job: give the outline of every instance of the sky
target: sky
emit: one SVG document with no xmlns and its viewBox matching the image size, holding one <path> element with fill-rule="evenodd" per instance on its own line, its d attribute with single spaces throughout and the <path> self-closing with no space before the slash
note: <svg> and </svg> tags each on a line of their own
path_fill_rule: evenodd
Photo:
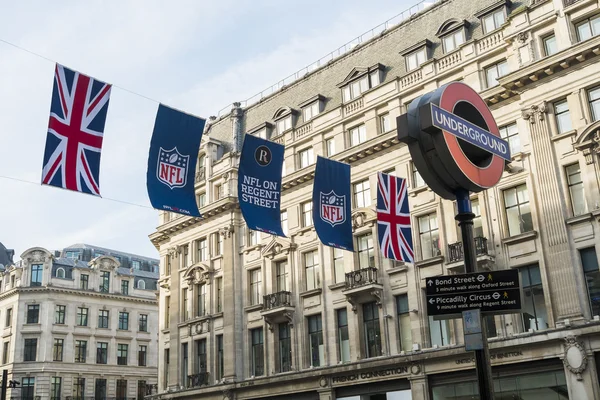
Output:
<svg viewBox="0 0 600 400">
<path fill-rule="evenodd" d="M 16 251 L 16 259 L 29 247 L 60 249 L 75 243 L 86 243 L 151 257 L 158 257 L 158 252 L 147 237 L 158 227 L 158 211 L 151 209 L 145 186 L 148 150 L 158 102 L 206 118 L 234 102 L 249 98 L 414 5 L 417 1 L 379 0 L 376 4 L 357 0 L 306 0 L 302 2 L 285 2 L 280 0 L 158 1 L 149 0 L 75 1 L 18 1 L 0 0 L 0 187 L 0 242 Z M 105 128 L 100 169 L 100 187 L 102 198 L 39 185 L 47 130 L 55 61 L 113 85 Z M 2 42 L 10 42 L 41 56 L 36 56 Z"/>
</svg>

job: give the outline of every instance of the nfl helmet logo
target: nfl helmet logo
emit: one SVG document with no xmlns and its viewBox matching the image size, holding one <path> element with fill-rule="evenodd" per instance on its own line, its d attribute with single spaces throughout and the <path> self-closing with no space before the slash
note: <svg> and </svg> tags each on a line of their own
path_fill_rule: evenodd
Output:
<svg viewBox="0 0 600 400">
<path fill-rule="evenodd" d="M 328 223 L 333 227 L 340 224 L 344 223 L 346 219 L 345 210 L 346 196 L 339 196 L 332 191 L 328 193 L 320 192 L 320 218 L 324 221 Z"/>
<path fill-rule="evenodd" d="M 189 155 L 185 156 L 178 152 L 176 147 L 170 150 L 165 150 L 161 147 L 159 151 L 157 170 L 157 176 L 158 180 L 166 185 L 171 189 L 182 187 L 186 186 L 187 173 L 189 161 Z"/>
</svg>

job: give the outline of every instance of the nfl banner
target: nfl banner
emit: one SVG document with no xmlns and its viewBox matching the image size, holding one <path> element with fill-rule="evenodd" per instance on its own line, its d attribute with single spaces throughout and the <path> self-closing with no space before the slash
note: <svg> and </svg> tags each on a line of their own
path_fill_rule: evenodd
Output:
<svg viewBox="0 0 600 400">
<path fill-rule="evenodd" d="M 90 194 L 100 196 L 99 181 L 99 172 L 103 135 L 110 95 L 111 85 L 102 82 L 56 63 L 50 115 L 43 161 L 42 178 L 42 184 Z"/>
<path fill-rule="evenodd" d="M 339 248 L 344 250 L 353 251 L 353 240 L 351 220 L 350 216 L 351 210 L 350 197 L 350 165 L 318 156 L 316 166 L 313 190 L 313 223 L 318 236 L 322 243 L 328 246 Z"/>
<path fill-rule="evenodd" d="M 414 260 L 414 251 L 412 238 L 411 221 L 409 209 L 407 190 L 407 180 L 383 173 L 378 173 L 377 214 L 379 244 L 384 257 L 391 259 L 412 263 Z"/>
<path fill-rule="evenodd" d="M 284 146 L 246 133 L 243 143 L 238 173 L 238 194 L 241 211 L 247 225 L 251 229 L 285 237 L 281 225 L 280 209 L 281 181 L 284 152 Z"/>
<path fill-rule="evenodd" d="M 169 211 L 189 216 L 200 217 L 195 197 L 194 178 L 200 143 L 205 123 L 204 119 L 180 112 L 160 104 L 158 109 L 151 141 L 148 161 L 147 176 L 147 190 L 152 206 L 156 209 Z"/>
</svg>

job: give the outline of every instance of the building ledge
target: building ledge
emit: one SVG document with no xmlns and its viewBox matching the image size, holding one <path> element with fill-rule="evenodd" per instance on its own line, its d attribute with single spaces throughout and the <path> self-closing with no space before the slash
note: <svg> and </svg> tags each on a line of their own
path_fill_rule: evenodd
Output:
<svg viewBox="0 0 600 400">
<path fill-rule="evenodd" d="M 344 288 L 346 286 L 345 282 L 339 282 L 341 283 L 332 284 L 334 285 L 330 285 L 327 287 L 331 290 L 336 290 Z"/>
<path fill-rule="evenodd" d="M 315 289 L 314 289 L 306 291 L 299 293 L 299 296 L 303 298 L 319 294 L 319 296 L 322 292 L 322 290 L 321 288 L 317 288 Z"/>
<path fill-rule="evenodd" d="M 244 306 L 244 311 L 246 312 L 250 312 L 255 311 L 262 310 L 263 306 L 262 302 L 261 304 L 257 304 L 245 307 Z"/>
<path fill-rule="evenodd" d="M 444 262 L 444 258 L 443 254 L 438 256 L 419 261 L 415 262 L 414 265 L 419 268 L 430 266 L 436 264 L 442 263 Z"/>
<path fill-rule="evenodd" d="M 566 219 L 566 224 L 569 225 L 573 225 L 581 222 L 590 221 L 593 217 L 593 213 L 589 212 L 587 213 L 572 217 Z"/>
<path fill-rule="evenodd" d="M 526 232 L 521 234 L 509 237 L 502 239 L 502 243 L 506 245 L 514 244 L 518 243 L 537 238 L 538 234 L 538 232 L 534 230 L 532 231 Z"/>
<path fill-rule="evenodd" d="M 577 135 L 577 131 L 576 129 L 572 129 L 572 130 L 556 135 L 552 137 L 551 138 L 552 141 L 558 141 L 572 136 L 576 136 Z"/>
<path fill-rule="evenodd" d="M 399 273 L 408 271 L 408 266 L 406 265 L 400 265 L 402 266 L 398 266 L 385 270 L 385 272 L 389 275 L 393 275 Z"/>
</svg>

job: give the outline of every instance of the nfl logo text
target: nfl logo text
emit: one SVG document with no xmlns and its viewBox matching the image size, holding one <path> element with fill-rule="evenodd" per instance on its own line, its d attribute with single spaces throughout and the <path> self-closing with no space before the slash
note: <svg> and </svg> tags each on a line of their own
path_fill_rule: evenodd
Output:
<svg viewBox="0 0 600 400">
<path fill-rule="evenodd" d="M 189 161 L 189 155 L 185 156 L 178 152 L 176 147 L 170 150 L 165 150 L 161 147 L 159 151 L 157 167 L 157 179 L 172 189 L 186 186 L 187 173 Z"/>
<path fill-rule="evenodd" d="M 333 227 L 340 224 L 344 223 L 346 219 L 345 210 L 346 196 L 339 196 L 332 191 L 328 193 L 320 192 L 320 216 L 322 220 L 328 223 Z"/>
</svg>

